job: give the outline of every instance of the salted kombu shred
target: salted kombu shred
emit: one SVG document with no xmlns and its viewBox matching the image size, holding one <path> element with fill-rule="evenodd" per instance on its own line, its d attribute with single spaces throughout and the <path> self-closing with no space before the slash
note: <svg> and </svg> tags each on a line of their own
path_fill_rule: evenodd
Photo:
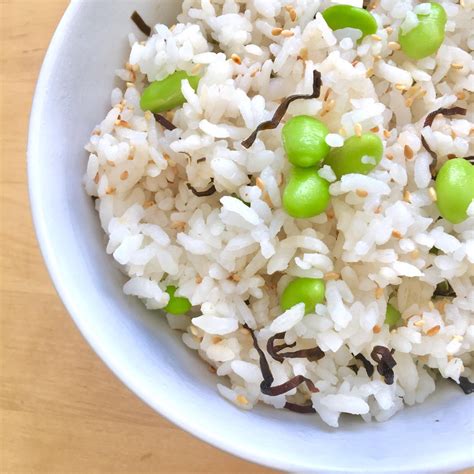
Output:
<svg viewBox="0 0 474 474">
<path fill-rule="evenodd" d="M 162 115 L 158 114 L 155 113 L 154 116 L 156 121 L 166 129 L 170 131 L 172 131 L 176 129 L 177 127 Z"/>
<path fill-rule="evenodd" d="M 461 115 L 465 117 L 467 110 L 461 107 L 456 106 L 451 108 L 440 108 L 428 114 L 425 119 L 423 127 L 431 127 L 437 115 L 442 114 L 440 115 L 446 116 Z M 435 152 L 431 149 L 422 133 L 421 135 L 421 142 L 423 146 L 433 159 L 433 160 L 430 166 L 430 170 L 433 177 L 435 177 L 436 168 L 437 164 L 437 156 Z M 466 158 L 469 162 L 471 157 Z"/>
<path fill-rule="evenodd" d="M 465 394 L 468 395 L 474 392 L 474 383 L 469 381 L 470 380 L 466 377 L 460 377 L 459 380 L 459 385 Z"/>
<path fill-rule="evenodd" d="M 394 373 L 393 368 L 396 364 L 391 351 L 387 348 L 383 346 L 375 346 L 371 353 L 371 357 L 377 364 L 377 371 L 380 375 L 384 377 L 384 380 L 387 385 L 392 385 L 394 381 Z"/>
<path fill-rule="evenodd" d="M 302 405 L 289 402 L 285 402 L 284 408 L 293 412 L 304 414 L 309 414 L 316 413 L 316 411 L 313 407 L 312 405 Z"/>
<path fill-rule="evenodd" d="M 313 93 L 309 95 L 303 95 L 299 94 L 290 96 L 284 99 L 275 112 L 271 120 L 259 124 L 255 130 L 247 139 L 242 142 L 242 146 L 249 149 L 255 141 L 259 132 L 264 130 L 268 130 L 277 128 L 287 111 L 291 103 L 300 99 L 314 99 L 319 98 L 322 84 L 321 75 L 316 69 L 313 73 Z"/>
<path fill-rule="evenodd" d="M 317 361 L 323 358 L 325 354 L 319 347 L 312 348 L 299 350 L 291 352 L 287 352 L 281 353 L 282 350 L 295 347 L 296 343 L 291 344 L 289 345 L 285 343 L 277 345 L 274 344 L 275 340 L 284 339 L 286 333 L 279 333 L 269 339 L 267 343 L 267 351 L 271 357 L 281 363 L 282 363 L 285 358 L 305 358 L 312 362 Z"/>
<path fill-rule="evenodd" d="M 134 11 L 131 17 L 131 19 L 140 31 L 148 37 L 151 35 L 152 29 L 143 19 L 137 11 Z"/>
<path fill-rule="evenodd" d="M 195 196 L 200 197 L 207 197 L 212 195 L 217 192 L 213 183 L 207 190 L 203 191 L 199 191 L 194 188 L 191 184 L 187 183 L 188 188 Z"/>
<path fill-rule="evenodd" d="M 368 377 L 372 377 L 372 376 L 374 372 L 374 368 L 372 364 L 371 364 L 369 360 L 367 360 L 363 354 L 360 353 L 356 355 L 355 354 L 354 358 L 362 363 L 367 373 Z"/>
<path fill-rule="evenodd" d="M 307 387 L 312 393 L 316 393 L 319 391 L 311 380 L 301 375 L 295 376 L 286 382 L 276 386 L 271 386 L 274 380 L 274 378 L 272 374 L 267 360 L 262 350 L 259 346 L 253 330 L 246 325 L 245 328 L 250 331 L 255 349 L 258 351 L 260 366 L 263 378 L 260 388 L 263 394 L 271 396 L 275 396 L 284 394 L 293 389 L 296 388 L 303 383 L 305 383 Z"/>
</svg>

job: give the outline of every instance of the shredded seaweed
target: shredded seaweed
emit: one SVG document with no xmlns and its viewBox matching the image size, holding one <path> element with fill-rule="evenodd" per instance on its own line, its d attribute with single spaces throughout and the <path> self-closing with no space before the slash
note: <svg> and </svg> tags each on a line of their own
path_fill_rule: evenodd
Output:
<svg viewBox="0 0 474 474">
<path fill-rule="evenodd" d="M 275 340 L 279 340 L 284 339 L 285 333 L 279 333 L 269 339 L 267 343 L 267 351 L 272 358 L 277 361 L 281 363 L 283 362 L 285 358 L 305 358 L 312 362 L 317 361 L 323 358 L 325 354 L 319 347 L 316 347 L 308 349 L 304 349 L 291 352 L 287 352 L 281 353 L 282 350 L 295 347 L 296 343 L 291 344 L 289 345 L 285 343 L 283 344 L 275 345 Z"/>
<path fill-rule="evenodd" d="M 190 183 L 186 183 L 188 188 L 195 196 L 200 197 L 207 197 L 212 195 L 217 192 L 213 183 L 207 190 L 203 191 L 199 191 L 194 188 Z"/>
<path fill-rule="evenodd" d="M 312 405 L 302 405 L 289 402 L 285 402 L 284 408 L 293 412 L 304 414 L 309 414 L 316 413 L 316 411 L 313 407 Z"/>
<path fill-rule="evenodd" d="M 428 114 L 425 119 L 424 123 L 424 127 L 431 127 L 437 115 L 442 114 L 440 115 L 446 116 L 461 115 L 465 116 L 467 112 L 465 108 L 455 106 L 451 108 L 440 108 L 433 111 Z M 423 146 L 433 159 L 433 160 L 430 166 L 430 171 L 434 179 L 437 165 L 437 156 L 435 152 L 431 149 L 422 133 L 421 135 L 421 142 Z M 467 158 L 469 162 L 469 157 Z"/>
<path fill-rule="evenodd" d="M 434 297 L 440 296 L 441 297 L 457 297 L 456 293 L 453 289 L 449 282 L 445 279 L 444 281 L 438 284 L 433 294 Z"/>
<path fill-rule="evenodd" d="M 384 380 L 387 385 L 392 385 L 394 381 L 394 374 L 393 367 L 397 364 L 392 355 L 394 350 L 391 351 L 387 348 L 383 346 L 375 346 L 371 353 L 371 357 L 377 364 L 377 371 L 380 375 L 384 377 Z"/>
<path fill-rule="evenodd" d="M 356 355 L 355 354 L 354 358 L 362 363 L 367 373 L 368 377 L 372 377 L 372 376 L 374 372 L 374 368 L 372 364 L 371 364 L 369 360 L 367 360 L 363 354 L 360 353 Z"/>
<path fill-rule="evenodd" d="M 258 342 L 253 330 L 249 326 L 245 325 L 245 328 L 250 331 L 255 349 L 258 351 L 260 366 L 263 378 L 263 380 L 260 385 L 261 393 L 272 396 L 282 395 L 304 383 L 305 383 L 307 387 L 312 393 L 316 393 L 319 391 L 311 380 L 301 375 L 296 376 L 284 383 L 276 386 L 271 386 L 274 380 L 274 378 L 272 374 L 267 360 L 261 348 L 259 347 Z"/>
<path fill-rule="evenodd" d="M 317 393 L 319 391 L 311 380 L 301 375 L 297 375 L 286 382 L 276 386 L 270 386 L 265 383 L 265 381 L 261 383 L 260 387 L 263 394 L 271 396 L 276 396 L 284 394 L 293 389 L 304 383 L 305 383 L 308 389 L 313 393 Z"/>
<path fill-rule="evenodd" d="M 200 158 L 197 160 L 197 163 L 200 163 L 206 161 L 206 158 L 204 157 Z"/>
<path fill-rule="evenodd" d="M 170 131 L 172 131 L 176 129 L 177 127 L 162 115 L 158 114 L 154 113 L 156 114 L 153 114 L 157 122 L 161 125 L 166 129 Z"/>
<path fill-rule="evenodd" d="M 321 73 L 315 70 L 313 73 L 313 90 L 312 94 L 306 95 L 298 94 L 287 97 L 282 102 L 275 112 L 271 120 L 259 124 L 255 130 L 247 139 L 242 142 L 242 146 L 249 149 L 255 141 L 260 131 L 273 129 L 277 128 L 287 111 L 291 103 L 300 99 L 315 99 L 319 97 L 322 84 Z"/>
<path fill-rule="evenodd" d="M 468 395 L 474 392 L 474 383 L 470 381 L 467 377 L 460 377 L 459 380 L 459 384 L 458 384 L 465 394 Z"/>
<path fill-rule="evenodd" d="M 143 19 L 137 11 L 134 11 L 131 17 L 131 19 L 140 31 L 148 37 L 151 35 L 152 29 Z"/>
</svg>

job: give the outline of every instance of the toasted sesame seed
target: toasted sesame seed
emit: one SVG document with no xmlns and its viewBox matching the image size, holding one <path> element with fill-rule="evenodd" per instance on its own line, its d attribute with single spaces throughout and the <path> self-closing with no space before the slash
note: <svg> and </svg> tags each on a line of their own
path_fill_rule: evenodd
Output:
<svg viewBox="0 0 474 474">
<path fill-rule="evenodd" d="M 129 176 L 129 172 L 126 170 L 121 173 L 120 178 L 122 180 L 126 180 Z"/>
<path fill-rule="evenodd" d="M 283 28 L 277 27 L 275 28 L 273 28 L 271 32 L 273 36 L 277 36 L 281 35 L 281 34 L 283 30 Z"/>
<path fill-rule="evenodd" d="M 326 281 L 339 280 L 340 278 L 340 274 L 336 272 L 329 272 L 324 275 L 324 280 Z"/>
<path fill-rule="evenodd" d="M 374 213 L 376 214 L 380 214 L 382 210 L 382 208 L 380 205 L 378 206 L 374 209 Z"/>
<path fill-rule="evenodd" d="M 381 332 L 381 327 L 379 325 L 375 325 L 373 328 L 373 333 L 376 334 L 377 334 Z"/>
<path fill-rule="evenodd" d="M 173 229 L 184 229 L 186 226 L 186 222 L 180 221 L 175 221 L 171 223 L 170 227 Z"/>
<path fill-rule="evenodd" d="M 197 284 L 201 284 L 203 280 L 203 278 L 199 275 L 198 274 L 195 278 L 195 283 Z"/>
<path fill-rule="evenodd" d="M 333 219 L 335 216 L 334 211 L 331 209 L 330 209 L 326 211 L 326 216 L 327 214 L 328 219 Z"/>
<path fill-rule="evenodd" d="M 378 128 L 380 127 L 376 126 L 370 129 L 370 131 L 374 133 L 378 133 L 380 129 Z"/>
<path fill-rule="evenodd" d="M 265 187 L 265 183 L 264 182 L 260 177 L 257 177 L 256 180 L 256 186 L 262 191 L 264 191 Z"/>
<path fill-rule="evenodd" d="M 388 41 L 388 48 L 395 51 L 401 49 L 401 47 L 399 43 L 394 41 L 390 41 L 389 43 Z"/>
<path fill-rule="evenodd" d="M 390 26 L 389 26 L 385 28 L 386 32 L 389 34 L 391 34 L 393 32 L 393 28 Z"/>
<path fill-rule="evenodd" d="M 383 297 L 384 293 L 384 289 L 379 287 L 378 286 L 375 290 L 375 295 L 376 299 L 379 299 Z"/>
<path fill-rule="evenodd" d="M 458 70 L 463 69 L 463 64 L 459 63 L 452 63 L 451 66 L 453 69 L 457 69 Z"/>
<path fill-rule="evenodd" d="M 372 33 L 371 38 L 377 41 L 381 41 L 382 38 L 378 35 L 377 34 L 373 34 Z"/>
<path fill-rule="evenodd" d="M 214 336 L 212 339 L 212 343 L 214 344 L 218 344 L 222 342 L 223 340 L 223 338 L 219 336 Z"/>
<path fill-rule="evenodd" d="M 299 53 L 300 58 L 306 61 L 308 58 L 308 49 L 306 48 L 302 48 Z"/>
<path fill-rule="evenodd" d="M 151 207 L 155 205 L 155 202 L 152 200 L 147 200 L 149 201 L 145 201 L 143 205 L 144 209 L 150 208 Z"/>
<path fill-rule="evenodd" d="M 358 197 L 364 198 L 368 196 L 368 192 L 366 190 L 362 189 L 356 189 L 356 193 Z"/>
<path fill-rule="evenodd" d="M 295 33 L 293 31 L 285 29 L 281 33 L 281 35 L 288 38 L 294 36 Z"/>
<path fill-rule="evenodd" d="M 391 161 L 394 159 L 394 155 L 393 154 L 388 152 L 387 154 L 386 152 L 386 158 Z"/>
<path fill-rule="evenodd" d="M 232 280 L 236 282 L 240 282 L 241 281 L 241 277 L 237 274 L 232 274 L 230 278 Z"/>
<path fill-rule="evenodd" d="M 371 67 L 369 67 L 366 72 L 366 77 L 369 78 L 373 76 L 374 74 L 374 69 Z"/>
<path fill-rule="evenodd" d="M 411 203 L 411 193 L 407 190 L 405 190 L 403 194 L 403 200 L 406 202 Z"/>
<path fill-rule="evenodd" d="M 197 64 L 191 69 L 191 73 L 194 75 L 198 73 L 202 68 L 202 64 Z"/>
<path fill-rule="evenodd" d="M 114 187 L 109 186 L 108 188 L 107 186 L 106 193 L 107 195 L 111 195 L 115 193 L 116 192 L 116 188 Z"/>
<path fill-rule="evenodd" d="M 455 94 L 459 101 L 460 100 L 464 100 L 466 97 L 466 95 L 464 91 L 460 91 Z"/>
<path fill-rule="evenodd" d="M 166 161 L 170 160 L 170 156 L 166 153 L 165 154 L 164 152 L 163 157 Z"/>
<path fill-rule="evenodd" d="M 392 132 L 388 130 L 384 129 L 383 134 L 383 135 L 385 139 L 389 139 L 391 136 Z"/>
<path fill-rule="evenodd" d="M 440 329 L 440 325 L 435 325 L 437 326 L 434 326 L 427 331 L 426 330 L 426 335 L 432 337 L 430 336 L 434 336 L 439 333 Z"/>
<path fill-rule="evenodd" d="M 233 62 L 239 65 L 242 63 L 241 57 L 235 53 L 231 55 L 231 58 Z"/>
<path fill-rule="evenodd" d="M 433 202 L 436 202 L 437 200 L 437 195 L 436 191 L 433 187 L 429 187 L 431 188 L 428 188 L 428 192 Z"/>
<path fill-rule="evenodd" d="M 356 123 L 354 126 L 354 131 L 356 135 L 356 136 L 360 137 L 362 134 L 362 127 L 360 123 Z"/>
<path fill-rule="evenodd" d="M 288 5 L 284 7 L 286 8 L 285 9 L 289 14 L 291 21 L 296 21 L 297 17 L 297 13 L 293 6 L 289 5 Z"/>
<path fill-rule="evenodd" d="M 236 402 L 240 405 L 247 405 L 249 402 L 247 398 L 243 395 L 238 395 L 236 398 Z"/>
<path fill-rule="evenodd" d="M 391 234 L 392 236 L 393 237 L 397 239 L 401 239 L 402 238 L 402 234 L 397 230 L 393 230 Z"/>
<path fill-rule="evenodd" d="M 413 250 L 410 254 L 410 257 L 414 260 L 418 259 L 419 255 L 420 255 L 420 251 L 417 249 Z"/>
<path fill-rule="evenodd" d="M 404 148 L 404 155 L 406 158 L 406 159 L 410 160 L 414 157 L 414 153 L 410 146 L 409 145 L 405 145 Z"/>
</svg>

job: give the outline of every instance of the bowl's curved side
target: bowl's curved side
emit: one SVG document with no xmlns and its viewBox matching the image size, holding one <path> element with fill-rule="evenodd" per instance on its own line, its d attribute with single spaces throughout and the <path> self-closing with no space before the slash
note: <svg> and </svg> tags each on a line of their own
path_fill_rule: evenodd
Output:
<svg viewBox="0 0 474 474">
<path fill-rule="evenodd" d="M 76 0 L 71 3 L 52 40 L 38 82 L 30 122 L 28 153 L 28 169 L 31 205 L 38 241 L 54 284 L 65 305 L 86 339 L 119 379 L 148 404 L 177 425 L 209 443 L 240 457 L 279 469 L 302 472 L 443 472 L 468 467 L 471 463 L 472 419 L 465 414 L 472 412 L 472 402 L 451 388 L 435 395 L 426 405 L 407 410 L 383 425 L 348 422 L 339 430 L 331 430 L 318 423 L 317 419 L 263 408 L 243 413 L 216 394 L 214 379 L 194 354 L 187 350 L 163 319 L 144 309 L 140 302 L 124 296 L 121 290 L 124 278 L 104 252 L 104 238 L 90 200 L 83 191 L 81 179 L 86 165 L 86 154 L 82 151 L 91 129 L 106 112 L 115 69 L 126 56 L 126 37 L 132 26 L 129 20 L 130 13 L 137 8 L 144 14 L 171 23 L 175 18 L 179 4 L 173 0 L 155 1 L 128 1 L 114 0 L 86 1 Z"/>
</svg>

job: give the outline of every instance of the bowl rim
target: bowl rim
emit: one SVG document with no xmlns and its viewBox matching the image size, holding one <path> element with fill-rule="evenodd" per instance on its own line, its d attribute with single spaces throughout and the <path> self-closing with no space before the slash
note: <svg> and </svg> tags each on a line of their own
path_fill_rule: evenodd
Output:
<svg viewBox="0 0 474 474">
<path fill-rule="evenodd" d="M 63 284 L 55 250 L 50 239 L 44 216 L 47 211 L 41 207 L 40 200 L 35 198 L 41 194 L 41 183 L 35 177 L 38 164 L 39 146 L 39 132 L 43 117 L 49 79 L 52 74 L 56 56 L 63 39 L 85 0 L 71 0 L 64 13 L 52 37 L 42 64 L 35 89 L 31 110 L 28 132 L 27 159 L 27 171 L 30 206 L 36 236 L 44 262 L 57 293 L 75 324 L 88 344 L 112 372 L 130 391 L 161 416 L 198 439 L 241 459 L 278 470 L 308 472 L 304 463 L 297 465 L 283 459 L 273 459 L 259 452 L 258 447 L 252 447 L 245 443 L 238 445 L 211 432 L 191 419 L 181 416 L 179 412 L 169 412 L 166 401 L 166 395 L 157 394 L 152 398 L 148 396 L 127 370 L 122 368 L 113 357 L 101 344 L 100 337 L 91 330 L 84 321 L 71 293 L 67 286 Z M 458 457 L 455 461 L 452 456 L 443 463 L 434 466 L 429 464 L 428 460 L 415 466 L 404 466 L 384 467 L 383 473 L 444 472 L 466 468 L 472 460 L 467 452 L 465 457 Z M 316 459 L 310 472 L 343 472 L 336 466 L 320 465 Z M 381 471 L 371 467 L 363 468 L 356 466 L 352 469 L 344 469 L 344 472 L 357 472 L 376 473 Z"/>
</svg>

